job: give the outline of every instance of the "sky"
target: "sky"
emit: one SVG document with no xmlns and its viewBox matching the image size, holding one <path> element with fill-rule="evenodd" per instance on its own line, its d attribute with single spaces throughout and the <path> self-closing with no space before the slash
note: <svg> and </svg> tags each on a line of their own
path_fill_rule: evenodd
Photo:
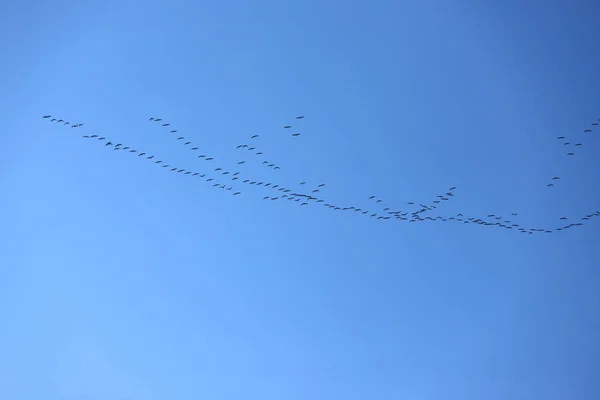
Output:
<svg viewBox="0 0 600 400">
<path fill-rule="evenodd" d="M 2 119 L 0 164 L 0 399 L 23 400 L 352 399 L 462 400 L 600 398 L 600 271 L 600 218 L 580 219 L 600 209 L 600 126 L 584 134 L 600 117 L 599 2 L 590 1 L 348 1 L 117 1 L 59 1 L 54 2 L 8 1 L 0 14 L 0 106 Z M 224 178 L 217 166 L 251 180 L 281 185 L 294 193 L 311 193 L 319 183 L 321 203 L 262 199 L 283 192 Z M 415 222 L 371 217 L 383 207 L 410 213 L 454 188 L 453 195 L 422 215 L 447 219 Z M 471 222 L 493 213 L 522 227 L 553 231 L 531 234 Z M 199 177 L 170 171 L 153 160 L 204 174 L 232 186 L 232 190 L 216 188 Z M 109 141 L 156 157 L 151 160 L 104 145 Z M 371 211 L 331 210 L 325 203 Z M 181 135 L 200 149 L 193 151 L 174 136 Z M 44 114 L 72 122 L 67 126 L 43 118 Z M 263 158 L 281 167 L 277 171 L 262 164 Z M 264 155 L 235 147 L 246 143 Z M 584 224 L 555 232 L 566 223 Z"/>
</svg>

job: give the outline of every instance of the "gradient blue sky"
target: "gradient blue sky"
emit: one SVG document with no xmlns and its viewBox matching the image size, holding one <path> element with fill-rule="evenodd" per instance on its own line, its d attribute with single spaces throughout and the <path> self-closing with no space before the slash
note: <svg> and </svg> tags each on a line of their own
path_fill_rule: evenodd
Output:
<svg viewBox="0 0 600 400">
<path fill-rule="evenodd" d="M 435 211 L 441 216 L 520 213 L 514 220 L 524 226 L 556 228 L 562 215 L 573 221 L 599 209 L 600 131 L 581 133 L 600 117 L 599 3 L 595 1 L 423 1 L 415 2 L 251 1 L 190 2 L 172 1 L 36 2 L 6 1 L 0 15 L 0 102 L 3 144 L 0 148 L 0 327 L 0 398 L 13 400 L 296 399 L 409 399 L 414 400 L 600 399 L 600 245 L 600 217 L 565 232 L 532 235 L 470 224 L 380 221 L 361 215 L 283 201 L 263 201 L 266 189 L 245 186 L 238 197 L 200 180 L 165 171 L 152 163 L 80 137 L 95 132 L 190 170 L 210 169 L 148 118 L 158 115 L 233 172 L 241 155 L 234 147 L 258 132 L 260 149 L 282 168 L 274 172 L 249 159 L 243 174 L 295 188 L 302 179 L 310 184 L 327 183 L 321 195 L 337 205 L 374 208 L 367 196 L 377 195 L 391 208 L 408 209 L 407 201 L 426 202 L 456 185 L 456 196 Z M 559 134 L 583 143 L 575 157 L 566 157 Z M 40 118 L 46 113 L 85 125 L 74 130 Z M 294 139 L 281 127 L 289 122 L 303 134 Z M 555 174 L 562 178 L 551 190 L 545 186 Z"/>
</svg>

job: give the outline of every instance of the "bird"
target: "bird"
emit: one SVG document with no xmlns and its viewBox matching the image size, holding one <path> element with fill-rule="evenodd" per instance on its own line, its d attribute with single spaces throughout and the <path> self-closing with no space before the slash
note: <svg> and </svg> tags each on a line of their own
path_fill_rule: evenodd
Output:
<svg viewBox="0 0 600 400">
<path fill-rule="evenodd" d="M 187 142 L 185 142 L 184 145 L 188 145 L 192 143 L 189 141 Z"/>
<path fill-rule="evenodd" d="M 215 169 L 215 171 L 219 171 L 223 169 L 219 167 Z"/>
<path fill-rule="evenodd" d="M 155 118 L 151 117 L 150 116 L 149 121 L 153 121 L 154 119 Z"/>
<path fill-rule="evenodd" d="M 572 153 L 567 153 L 568 157 L 569 156 L 575 155 L 575 153 L 570 152 Z"/>
<path fill-rule="evenodd" d="M 551 179 L 555 180 L 559 180 L 561 178 L 557 176 L 556 176 Z"/>
<path fill-rule="evenodd" d="M 159 122 L 163 120 L 160 118 L 155 118 L 155 122 Z"/>
<path fill-rule="evenodd" d="M 95 138 L 99 136 L 95 134 L 93 135 L 91 135 L 90 138 Z"/>
<path fill-rule="evenodd" d="M 579 143 L 576 143 L 575 146 L 580 146 L 583 144 Z"/>
<path fill-rule="evenodd" d="M 300 135 L 300 133 L 295 133 L 291 135 L 294 137 L 296 137 Z"/>
<path fill-rule="evenodd" d="M 171 130 L 170 133 L 176 133 L 179 131 L 175 130 Z"/>
<path fill-rule="evenodd" d="M 326 185 L 324 184 L 319 184 L 318 187 L 323 187 Z"/>
<path fill-rule="evenodd" d="M 296 119 L 303 119 L 304 118 L 303 114 L 302 116 L 297 116 Z"/>
<path fill-rule="evenodd" d="M 583 131 L 586 132 L 584 133 L 591 132 L 593 131 L 591 129 L 587 129 Z"/>
<path fill-rule="evenodd" d="M 565 139 L 565 136 L 560 136 L 556 138 L 560 140 Z"/>
<path fill-rule="evenodd" d="M 259 137 L 259 136 L 260 135 L 256 134 L 252 136 L 251 135 L 251 139 L 253 139 Z"/>
<path fill-rule="evenodd" d="M 234 195 L 233 196 L 241 194 L 241 192 L 236 192 L 232 194 Z"/>
<path fill-rule="evenodd" d="M 551 187 L 555 186 L 551 183 L 547 185 L 547 187 Z"/>
<path fill-rule="evenodd" d="M 41 118 L 45 118 L 46 119 L 51 117 L 51 115 L 46 115 Z"/>
<path fill-rule="evenodd" d="M 161 125 L 164 127 L 171 125 L 168 123 L 166 123 Z"/>
<path fill-rule="evenodd" d="M 377 196 L 370 196 L 369 199 L 373 199 Z"/>
<path fill-rule="evenodd" d="M 183 137 L 178 137 L 177 140 L 181 140 L 185 138 Z"/>
<path fill-rule="evenodd" d="M 236 164 L 240 165 L 246 163 L 244 162 L 246 161 L 241 161 Z"/>
<path fill-rule="evenodd" d="M 198 150 L 198 147 L 194 147 L 190 149 L 193 150 L 191 151 Z"/>
<path fill-rule="evenodd" d="M 288 125 L 284 126 L 284 129 L 288 129 L 291 128 L 291 125 Z"/>
<path fill-rule="evenodd" d="M 109 141 L 109 143 L 108 141 L 105 145 L 105 147 L 111 145 L 113 145 L 113 143 Z"/>
</svg>

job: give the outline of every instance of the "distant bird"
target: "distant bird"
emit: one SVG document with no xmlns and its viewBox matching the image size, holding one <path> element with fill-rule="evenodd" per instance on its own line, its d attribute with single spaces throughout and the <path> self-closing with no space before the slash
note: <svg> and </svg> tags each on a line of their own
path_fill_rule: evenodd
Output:
<svg viewBox="0 0 600 400">
<path fill-rule="evenodd" d="M 259 137 L 259 135 L 257 134 L 252 136 L 251 135 L 251 139 L 253 139 Z"/>
<path fill-rule="evenodd" d="M 171 130 L 170 133 L 176 133 L 179 131 L 175 130 Z"/>
<path fill-rule="evenodd" d="M 239 145 L 235 148 L 240 149 L 242 146 L 243 148 L 243 145 Z"/>
<path fill-rule="evenodd" d="M 291 125 L 288 125 L 284 126 L 284 129 L 288 129 L 291 128 Z"/>
<path fill-rule="evenodd" d="M 560 136 L 556 138 L 560 140 L 565 139 L 565 136 Z"/>
<path fill-rule="evenodd" d="M 575 146 L 580 146 L 583 144 L 579 143 L 576 143 Z"/>
<path fill-rule="evenodd" d="M 168 123 L 166 123 L 161 125 L 164 127 L 171 125 Z"/>
<path fill-rule="evenodd" d="M 149 117 L 149 121 L 153 121 L 154 119 L 152 116 L 150 119 Z"/>
<path fill-rule="evenodd" d="M 370 196 L 369 199 L 373 199 L 377 196 Z"/>
<path fill-rule="evenodd" d="M 587 129 L 583 131 L 587 133 L 588 132 L 592 132 L 592 130 L 591 129 Z"/>
<path fill-rule="evenodd" d="M 299 183 L 301 184 L 299 185 L 303 185 L 307 183 L 304 181 Z"/>
<path fill-rule="evenodd" d="M 95 138 L 99 136 L 95 134 L 93 135 L 91 135 L 90 138 Z"/>
<path fill-rule="evenodd" d="M 238 162 L 238 165 L 244 164 L 245 162 L 246 161 L 242 161 Z"/>
<path fill-rule="evenodd" d="M 155 122 L 159 122 L 163 120 L 161 118 L 157 118 L 156 117 Z"/>
<path fill-rule="evenodd" d="M 190 149 L 192 150 L 195 151 L 193 150 L 198 150 L 198 147 L 194 147 Z"/>
<path fill-rule="evenodd" d="M 556 176 L 551 179 L 555 180 L 559 180 L 561 178 L 557 176 Z"/>
<path fill-rule="evenodd" d="M 210 157 L 206 158 L 207 162 L 208 161 L 214 160 L 214 158 Z"/>
<path fill-rule="evenodd" d="M 568 157 L 569 156 L 575 155 L 575 153 L 570 152 L 572 153 L 567 153 Z"/>
<path fill-rule="evenodd" d="M 41 118 L 46 118 L 46 119 L 51 117 L 51 115 L 46 115 Z"/>
<path fill-rule="evenodd" d="M 280 169 L 280 167 L 279 166 L 275 166 L 274 169 L 275 170 Z"/>
<path fill-rule="evenodd" d="M 111 145 L 113 145 L 113 143 L 109 141 L 109 143 L 108 141 L 105 145 L 105 147 Z"/>
<path fill-rule="evenodd" d="M 260 152 L 257 152 L 256 155 L 261 155 L 264 153 Z"/>
<path fill-rule="evenodd" d="M 184 145 L 188 145 L 192 143 L 189 141 L 187 142 L 185 142 Z"/>
<path fill-rule="evenodd" d="M 177 140 L 182 140 L 185 138 L 183 137 L 178 137 Z"/>
<path fill-rule="evenodd" d="M 294 137 L 296 137 L 300 135 L 300 133 L 295 133 L 291 135 Z"/>
<path fill-rule="evenodd" d="M 297 116 L 296 119 L 303 119 L 304 118 L 303 114 L 302 116 Z"/>
<path fill-rule="evenodd" d="M 215 171 L 219 171 L 223 169 L 219 167 L 215 169 Z"/>
<path fill-rule="evenodd" d="M 555 186 L 551 183 L 547 185 L 547 187 L 551 187 Z"/>
<path fill-rule="evenodd" d="M 241 192 L 236 192 L 232 194 L 234 195 L 233 196 L 241 194 Z"/>
<path fill-rule="evenodd" d="M 152 159 L 155 157 L 152 155 L 150 156 L 148 156 L 147 159 Z"/>
</svg>

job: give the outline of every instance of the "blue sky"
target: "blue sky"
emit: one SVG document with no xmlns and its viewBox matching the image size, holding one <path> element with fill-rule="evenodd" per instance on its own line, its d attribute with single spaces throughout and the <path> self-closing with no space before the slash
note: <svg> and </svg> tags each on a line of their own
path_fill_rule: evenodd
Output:
<svg viewBox="0 0 600 400">
<path fill-rule="evenodd" d="M 392 210 L 415 211 L 407 202 L 429 203 L 455 185 L 454 195 L 424 216 L 484 218 L 493 213 L 527 228 L 553 229 L 600 210 L 598 185 L 600 128 L 582 133 L 600 118 L 599 4 L 592 1 L 565 2 L 509 1 L 334 2 L 322 0 L 298 2 L 266 1 L 180 2 L 7 2 L 0 17 L 0 75 L 3 145 L 0 149 L 1 230 L 0 237 L 0 397 L 13 400 L 288 399 L 599 399 L 600 264 L 600 216 L 574 228 L 549 234 L 527 234 L 474 223 L 380 220 L 351 211 L 334 211 L 313 203 L 261 200 L 275 191 L 233 181 L 238 197 L 199 178 L 162 169 L 154 160 L 219 177 L 215 167 L 298 191 L 326 183 L 319 194 L 328 203 L 378 212 L 373 194 Z M 92 133 L 156 157 L 152 161 L 81 137 Z M 160 117 L 200 149 L 196 153 L 148 118 Z M 281 170 L 264 167 L 259 156 L 235 146 L 250 142 Z M 46 113 L 84 126 L 74 129 L 40 118 Z M 570 158 L 565 154 L 577 141 L 583 143 Z M 196 157 L 200 151 L 215 158 L 208 162 Z"/>
</svg>

